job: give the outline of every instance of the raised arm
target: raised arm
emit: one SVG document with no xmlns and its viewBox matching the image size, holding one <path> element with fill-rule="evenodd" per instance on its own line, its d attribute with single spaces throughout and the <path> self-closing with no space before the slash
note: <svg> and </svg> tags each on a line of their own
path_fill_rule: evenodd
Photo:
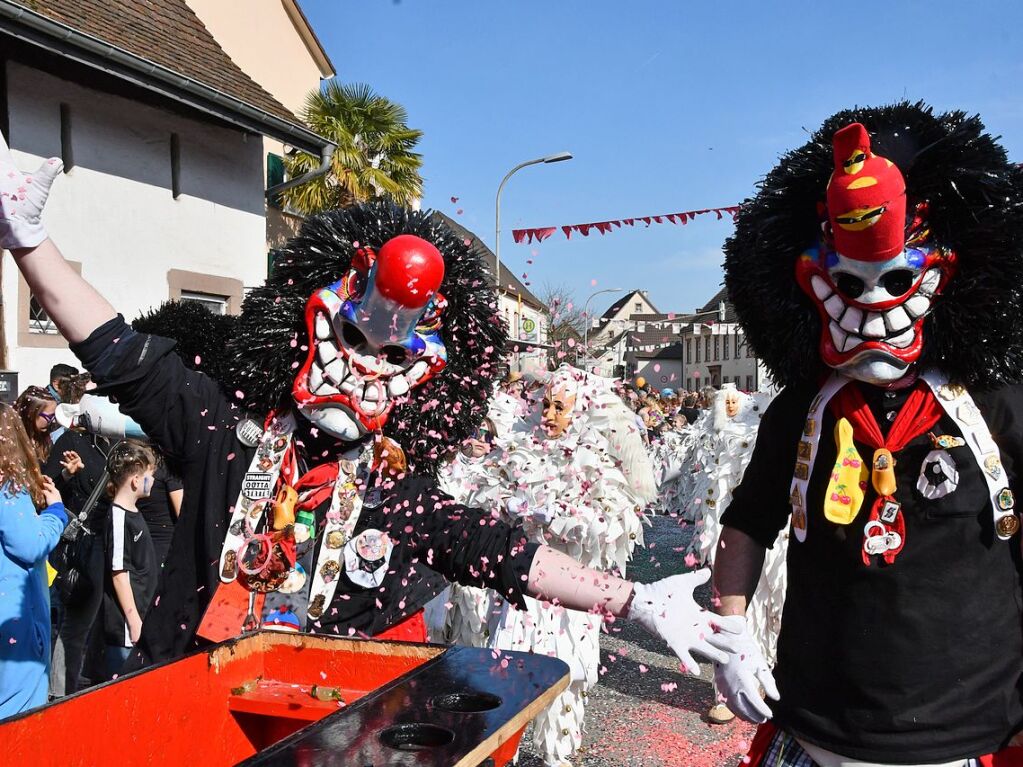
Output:
<svg viewBox="0 0 1023 767">
<path fill-rule="evenodd" d="M 82 342 L 100 325 L 116 316 L 113 307 L 67 263 L 56 246 L 48 237 L 41 221 L 42 212 L 52 184 L 63 168 L 60 159 L 50 158 L 33 173 L 23 173 L 17 167 L 4 137 L 0 134 L 0 247 L 10 250 L 32 293 L 70 343 Z"/>
</svg>

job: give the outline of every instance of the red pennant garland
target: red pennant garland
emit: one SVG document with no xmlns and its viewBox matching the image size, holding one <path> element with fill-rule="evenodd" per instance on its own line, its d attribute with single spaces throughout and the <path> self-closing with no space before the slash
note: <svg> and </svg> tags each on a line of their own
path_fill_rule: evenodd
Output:
<svg viewBox="0 0 1023 767">
<path fill-rule="evenodd" d="M 738 205 L 717 208 L 694 210 L 672 213 L 569 225 L 563 225 L 558 227 L 544 227 L 516 229 L 511 233 L 516 244 L 541 242 L 553 236 L 559 227 L 568 240 L 574 231 L 588 237 L 591 228 L 603 235 L 623 226 L 634 226 L 637 220 L 649 226 L 654 223 L 661 224 L 667 222 L 678 225 L 684 225 L 698 216 L 713 213 L 720 221 L 726 213 L 734 218 L 740 209 Z"/>
</svg>

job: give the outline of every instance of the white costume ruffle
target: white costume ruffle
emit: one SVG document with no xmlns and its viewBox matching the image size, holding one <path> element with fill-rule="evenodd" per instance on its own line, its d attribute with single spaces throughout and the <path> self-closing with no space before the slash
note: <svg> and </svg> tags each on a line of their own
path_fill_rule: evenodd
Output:
<svg viewBox="0 0 1023 767">
<path fill-rule="evenodd" d="M 687 554 L 695 555 L 698 564 L 713 564 L 718 540 L 721 532 L 721 516 L 732 500 L 732 491 L 737 487 L 752 456 L 761 417 L 770 401 L 770 395 L 759 393 L 749 395 L 722 388 L 718 393 L 715 408 L 703 416 L 695 425 L 699 435 L 692 456 L 692 486 L 686 490 L 684 503 L 695 530 Z M 782 530 L 773 549 L 767 550 L 763 569 L 747 613 L 750 629 L 770 665 L 774 663 L 786 587 L 786 569 L 785 562 L 788 540 L 787 530 Z M 724 398 L 729 392 L 740 399 L 739 413 L 730 419 L 724 412 Z"/>
<path fill-rule="evenodd" d="M 660 438 L 650 443 L 648 450 L 655 474 L 657 486 L 656 513 L 674 516 L 683 516 L 685 509 L 686 489 L 692 485 L 692 472 L 691 457 L 698 439 L 699 433 L 694 425 L 689 425 L 680 430 L 665 430 Z"/>
<path fill-rule="evenodd" d="M 642 511 L 655 495 L 655 476 L 631 413 L 611 389 L 610 381 L 564 366 L 552 374 L 556 387 L 567 381 L 577 393 L 573 421 L 562 438 L 550 440 L 539 427 L 538 401 L 528 418 L 519 422 L 509 436 L 499 437 L 497 448 L 482 461 L 466 466 L 452 465 L 440 482 L 448 493 L 458 490 L 466 495 L 455 497 L 469 505 L 493 509 L 508 521 L 520 521 L 530 540 L 561 550 L 588 567 L 624 572 L 634 547 L 643 543 Z M 581 743 L 585 692 L 598 681 L 600 617 L 527 598 L 527 610 L 516 610 L 490 591 L 452 586 L 444 638 L 451 642 L 555 655 L 571 665 L 573 679 L 568 689 L 534 721 L 533 740 L 549 764 L 565 764 Z"/>
</svg>

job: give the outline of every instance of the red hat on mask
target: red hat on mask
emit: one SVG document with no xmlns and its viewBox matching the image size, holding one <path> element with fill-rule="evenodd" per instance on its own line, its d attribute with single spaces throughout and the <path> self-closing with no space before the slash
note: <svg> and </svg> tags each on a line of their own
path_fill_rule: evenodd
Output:
<svg viewBox="0 0 1023 767">
<path fill-rule="evenodd" d="M 905 247 L 906 191 L 904 178 L 896 165 L 887 159 L 873 154 L 868 133 L 861 123 L 853 123 L 836 132 L 833 139 L 834 171 L 827 189 L 827 204 L 835 250 L 842 255 L 856 260 L 876 262 L 889 260 L 899 254 Z"/>
</svg>

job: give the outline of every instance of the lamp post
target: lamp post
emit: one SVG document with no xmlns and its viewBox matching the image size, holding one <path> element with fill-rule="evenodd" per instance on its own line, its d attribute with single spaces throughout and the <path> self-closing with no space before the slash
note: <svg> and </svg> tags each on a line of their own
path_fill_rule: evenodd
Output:
<svg viewBox="0 0 1023 767">
<path fill-rule="evenodd" d="M 524 167 L 537 164 L 548 164 L 560 162 L 572 159 L 573 155 L 567 151 L 554 154 L 522 162 L 511 169 L 504 177 L 499 185 L 496 197 L 495 228 L 495 284 L 499 292 L 501 287 L 500 268 L 501 261 L 500 256 L 500 242 L 501 226 L 500 209 L 501 195 L 504 186 L 511 176 Z"/>
<path fill-rule="evenodd" d="M 495 244 L 494 248 L 495 258 L 495 286 L 497 291 L 498 307 L 500 303 L 501 279 L 500 272 L 501 265 L 500 250 L 501 221 L 500 214 L 501 194 L 505 184 L 516 172 L 525 167 L 537 164 L 548 164 L 570 160 L 574 156 L 568 152 L 560 152 L 555 154 L 545 156 L 520 163 L 511 169 L 504 177 L 500 183 L 496 194 L 495 227 Z M 516 354 L 516 364 L 518 364 L 518 355 Z"/>
<path fill-rule="evenodd" d="M 609 288 L 594 292 L 587 298 L 584 304 L 584 310 L 583 315 L 585 320 L 584 331 L 584 352 L 588 357 L 592 357 L 588 346 L 588 331 L 590 324 L 590 317 L 588 313 L 588 308 L 591 300 L 598 295 L 606 293 L 623 292 L 623 288 Z"/>
</svg>

